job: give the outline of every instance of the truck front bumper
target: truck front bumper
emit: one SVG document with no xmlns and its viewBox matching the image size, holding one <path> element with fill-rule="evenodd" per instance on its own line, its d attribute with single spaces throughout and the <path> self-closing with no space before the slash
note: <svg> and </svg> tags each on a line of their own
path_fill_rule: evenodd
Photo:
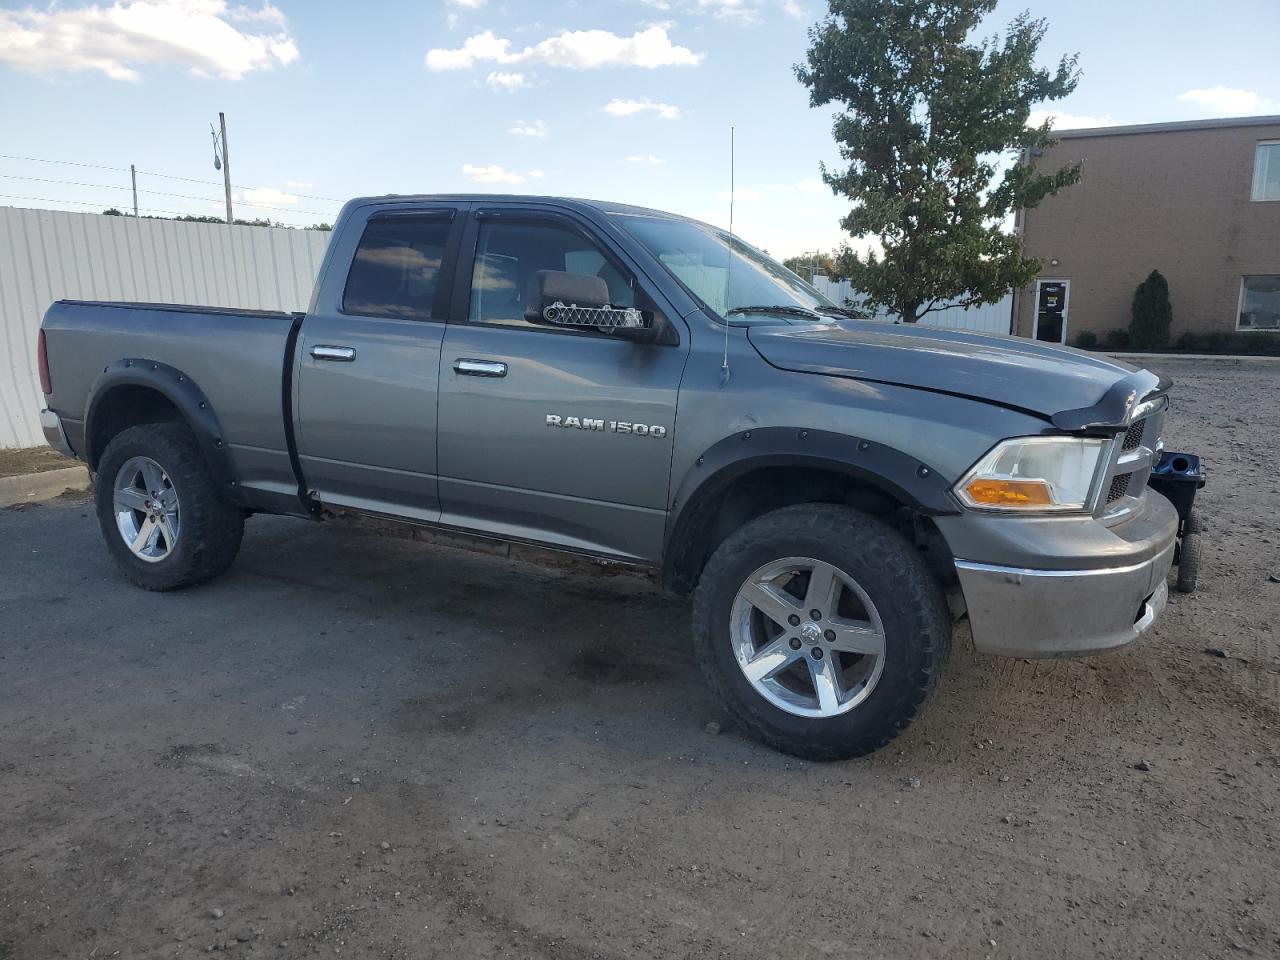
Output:
<svg viewBox="0 0 1280 960">
<path fill-rule="evenodd" d="M 1148 630 L 1165 607 L 1169 593 L 1166 579 L 1174 557 L 1173 541 L 1161 553 L 1145 561 L 1127 566 L 1082 570 L 1047 570 L 1006 567 L 957 560 L 956 566 L 968 609 L 975 648 L 984 653 L 1027 658 L 1069 657 L 1105 652 L 1131 643 Z"/>
</svg>

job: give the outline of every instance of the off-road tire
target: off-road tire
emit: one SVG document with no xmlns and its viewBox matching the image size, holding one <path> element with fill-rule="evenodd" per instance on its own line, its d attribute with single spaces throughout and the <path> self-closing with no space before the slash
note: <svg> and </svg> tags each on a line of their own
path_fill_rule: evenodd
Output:
<svg viewBox="0 0 1280 960">
<path fill-rule="evenodd" d="M 1175 584 L 1177 590 L 1187 595 L 1195 591 L 1202 554 L 1202 526 L 1195 512 L 1189 514 L 1183 526 L 1183 531 L 1178 551 L 1177 574 Z"/>
<path fill-rule="evenodd" d="M 744 525 L 721 544 L 704 567 L 694 594 L 692 621 L 696 653 L 708 683 L 744 730 L 775 749 L 810 760 L 840 760 L 864 755 L 882 748 L 910 725 L 933 692 L 951 649 L 951 621 L 943 593 L 918 550 L 903 536 L 880 519 L 843 506 L 828 504 L 802 504 L 775 510 Z M 791 556 L 805 556 L 833 564 L 857 581 L 878 609 L 885 631 L 885 670 L 867 699 L 849 712 L 828 719 L 798 716 L 768 702 L 745 677 L 732 649 L 730 618 L 734 599 L 745 580 L 765 563 Z"/>
<path fill-rule="evenodd" d="M 242 540 L 245 511 L 227 501 L 222 495 L 190 431 L 184 424 L 164 422 L 135 426 L 120 432 L 109 442 L 99 462 L 95 480 L 96 511 L 107 548 L 124 573 L 135 584 L 148 590 L 165 591 L 203 584 L 225 571 L 235 558 Z M 126 462 L 135 457 L 145 457 L 157 462 L 169 477 L 178 496 L 181 524 L 174 549 L 162 560 L 148 563 L 133 554 L 117 526 L 114 503 L 115 479 Z"/>
</svg>

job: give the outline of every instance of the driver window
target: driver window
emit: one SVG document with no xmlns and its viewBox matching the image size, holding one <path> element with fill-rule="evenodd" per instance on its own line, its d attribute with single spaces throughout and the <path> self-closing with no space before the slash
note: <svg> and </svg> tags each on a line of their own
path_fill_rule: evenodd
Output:
<svg viewBox="0 0 1280 960">
<path fill-rule="evenodd" d="M 539 270 L 554 270 L 602 278 L 608 286 L 611 304 L 620 307 L 635 306 L 634 282 L 613 265 L 592 241 L 566 226 L 551 222 L 517 222 L 481 221 L 473 270 L 468 320 L 472 322 L 533 327 L 524 320 L 524 297 L 531 277 Z"/>
</svg>

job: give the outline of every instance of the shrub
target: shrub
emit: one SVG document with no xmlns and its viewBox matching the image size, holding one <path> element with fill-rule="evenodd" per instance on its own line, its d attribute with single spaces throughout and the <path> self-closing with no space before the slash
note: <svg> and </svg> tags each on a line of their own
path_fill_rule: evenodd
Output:
<svg viewBox="0 0 1280 960">
<path fill-rule="evenodd" d="M 1213 331 L 1204 334 L 1202 340 L 1203 348 L 1212 352 L 1220 352 L 1226 350 L 1230 345 L 1234 334 L 1223 331 Z"/>
<path fill-rule="evenodd" d="M 1128 330 L 1124 329 L 1113 329 L 1106 334 L 1106 339 L 1107 345 L 1113 348 L 1126 348 L 1130 346 L 1130 334 Z"/>
<path fill-rule="evenodd" d="M 1154 269 L 1135 291 L 1132 304 L 1132 317 L 1129 327 L 1131 345 L 1140 350 L 1165 346 L 1168 342 L 1172 320 L 1172 311 L 1167 280 Z"/>
<path fill-rule="evenodd" d="M 1075 346 L 1081 349 L 1092 350 L 1097 348 L 1099 341 L 1097 336 L 1094 332 L 1085 330 L 1078 333 L 1075 338 Z"/>
<path fill-rule="evenodd" d="M 1191 331 L 1183 332 L 1178 338 L 1175 345 L 1177 349 L 1192 352 L 1198 351 L 1204 349 L 1202 335 Z"/>
<path fill-rule="evenodd" d="M 1280 351 L 1280 338 L 1272 333 L 1244 332 L 1237 332 L 1231 336 L 1230 344 L 1231 352 L 1245 354 L 1274 354 Z"/>
</svg>

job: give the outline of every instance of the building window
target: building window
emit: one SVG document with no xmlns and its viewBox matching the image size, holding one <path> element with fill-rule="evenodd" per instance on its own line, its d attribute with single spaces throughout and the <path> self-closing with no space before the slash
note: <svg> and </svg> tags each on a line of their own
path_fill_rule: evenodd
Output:
<svg viewBox="0 0 1280 960">
<path fill-rule="evenodd" d="M 1242 285 L 1238 329 L 1243 331 L 1260 330 L 1280 330 L 1280 274 L 1242 277 Z"/>
<path fill-rule="evenodd" d="M 1257 144 L 1255 159 L 1252 197 L 1254 201 L 1280 200 L 1280 141 L 1264 141 Z"/>
</svg>

